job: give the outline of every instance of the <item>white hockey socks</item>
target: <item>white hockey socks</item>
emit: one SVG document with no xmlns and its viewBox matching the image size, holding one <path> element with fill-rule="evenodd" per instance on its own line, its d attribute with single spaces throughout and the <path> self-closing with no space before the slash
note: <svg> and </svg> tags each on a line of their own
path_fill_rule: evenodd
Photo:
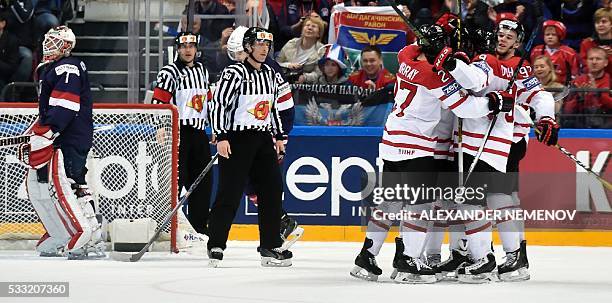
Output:
<svg viewBox="0 0 612 303">
<path fill-rule="evenodd" d="M 525 240 L 525 234 L 524 221 L 518 221 L 519 235 L 521 241 Z M 513 192 L 512 195 L 513 205 L 515 205 L 518 209 L 520 206 L 520 199 L 518 193 L 519 192 Z"/>
<path fill-rule="evenodd" d="M 378 255 L 383 244 L 393 223 L 391 220 L 388 220 L 388 214 L 393 213 L 398 213 L 401 209 L 401 203 L 395 202 L 383 202 L 377 206 L 372 208 L 372 213 L 369 219 L 365 236 L 373 241 L 373 245 L 367 250 L 375 256 Z"/>
<path fill-rule="evenodd" d="M 488 207 L 491 209 L 501 211 L 502 217 L 496 223 L 497 228 L 500 236 L 503 248 L 505 252 L 513 252 L 519 249 L 520 245 L 522 231 L 518 220 L 510 220 L 509 212 L 519 208 L 514 203 L 511 195 L 501 194 L 488 194 L 487 199 Z"/>
<path fill-rule="evenodd" d="M 420 214 L 424 211 L 432 210 L 432 203 L 426 203 L 428 204 L 412 205 L 406 206 L 407 212 L 414 214 L 411 218 L 402 220 L 402 238 L 404 245 L 404 255 L 414 258 L 419 258 L 423 252 L 427 235 L 427 231 L 430 227 L 430 222 L 420 219 Z"/>
<path fill-rule="evenodd" d="M 473 221 L 465 222 L 465 233 L 469 243 L 468 248 L 474 260 L 478 260 L 483 258 L 487 255 L 492 252 L 491 247 L 492 238 L 491 227 L 491 223 L 485 220 L 477 220 Z M 481 206 L 465 205 L 461 205 L 457 208 L 462 211 L 481 210 L 485 208 Z"/>
</svg>

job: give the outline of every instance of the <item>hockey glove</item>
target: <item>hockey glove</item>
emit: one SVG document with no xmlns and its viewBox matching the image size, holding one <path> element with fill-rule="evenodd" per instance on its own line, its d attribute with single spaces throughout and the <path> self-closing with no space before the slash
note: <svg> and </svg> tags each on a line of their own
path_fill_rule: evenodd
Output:
<svg viewBox="0 0 612 303">
<path fill-rule="evenodd" d="M 501 112 L 510 112 L 513 108 L 514 104 L 514 100 L 511 94 L 505 91 L 492 91 L 494 92 L 487 93 L 486 96 L 489 100 L 488 106 L 490 111 L 489 115 L 496 115 Z"/>
<path fill-rule="evenodd" d="M 453 50 L 449 47 L 445 47 L 437 53 L 433 64 L 434 65 L 433 69 L 436 71 L 440 70 L 445 68 L 444 65 L 447 60 L 452 59 Z"/>
<path fill-rule="evenodd" d="M 456 52 L 451 56 L 447 57 L 446 61 L 443 62 L 443 68 L 449 71 L 453 71 L 456 67 L 457 63 L 457 60 L 460 60 L 469 65 L 470 61 L 470 60 L 466 53 L 464 52 L 458 51 L 460 52 Z"/>
<path fill-rule="evenodd" d="M 36 123 L 32 129 L 32 134 L 29 143 L 23 143 L 18 146 L 18 156 L 19 160 L 31 168 L 36 169 L 43 167 L 50 161 L 53 154 L 53 141 L 57 136 L 49 127 Z"/>
<path fill-rule="evenodd" d="M 537 140 L 547 145 L 552 146 L 556 145 L 558 141 L 558 137 L 559 127 L 555 120 L 549 117 L 542 117 L 536 125 L 537 133 L 536 131 Z"/>
</svg>

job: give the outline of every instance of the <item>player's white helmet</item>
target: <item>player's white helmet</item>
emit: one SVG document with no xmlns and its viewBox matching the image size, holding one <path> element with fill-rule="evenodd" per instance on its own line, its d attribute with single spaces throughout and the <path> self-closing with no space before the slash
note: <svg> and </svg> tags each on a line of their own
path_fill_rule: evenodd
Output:
<svg viewBox="0 0 612 303">
<path fill-rule="evenodd" d="M 64 25 L 52 28 L 45 34 L 43 44 L 43 61 L 51 61 L 56 60 L 62 57 L 68 56 L 76 44 L 76 38 L 74 34 L 71 29 Z"/>
<path fill-rule="evenodd" d="M 243 26 L 239 26 L 234 30 L 228 39 L 227 46 L 227 52 L 230 59 L 234 61 L 239 61 L 239 56 L 241 52 L 244 52 L 243 41 L 244 35 L 248 28 Z"/>
</svg>

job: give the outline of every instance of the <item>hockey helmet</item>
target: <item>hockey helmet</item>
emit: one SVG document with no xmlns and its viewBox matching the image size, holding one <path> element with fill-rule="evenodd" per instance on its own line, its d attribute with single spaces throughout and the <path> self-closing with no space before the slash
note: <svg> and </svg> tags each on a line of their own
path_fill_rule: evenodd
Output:
<svg viewBox="0 0 612 303">
<path fill-rule="evenodd" d="M 440 51 L 450 44 L 448 36 L 444 30 L 440 25 L 434 24 L 432 25 L 428 24 L 420 26 L 419 30 L 422 34 L 422 38 L 417 39 L 417 44 L 425 55 L 431 64 Z"/>
<path fill-rule="evenodd" d="M 237 56 L 239 53 L 244 51 L 243 44 L 244 37 L 245 33 L 249 28 L 242 26 L 237 26 L 232 33 L 228 39 L 227 44 L 227 53 L 230 59 L 237 62 Z"/>
<path fill-rule="evenodd" d="M 51 61 L 56 60 L 62 57 L 70 56 L 71 50 L 76 46 L 76 38 L 72 30 L 66 26 L 62 25 L 57 27 L 52 28 L 44 35 L 43 46 L 43 61 Z"/>
<path fill-rule="evenodd" d="M 251 46 L 257 41 L 268 42 L 271 49 L 273 41 L 273 34 L 265 29 L 258 27 L 251 27 L 245 32 L 242 44 L 244 49 L 247 50 L 247 45 Z"/>
<path fill-rule="evenodd" d="M 190 43 L 194 43 L 197 49 L 200 41 L 200 37 L 199 34 L 196 34 L 188 31 L 186 32 L 179 32 L 175 38 L 174 43 L 177 49 L 180 45 Z"/>
<path fill-rule="evenodd" d="M 515 32 L 517 36 L 517 43 L 521 43 L 523 41 L 525 33 L 524 32 L 524 28 L 518 21 L 509 19 L 502 19 L 498 24 L 496 29 L 495 36 L 497 36 L 497 33 L 510 30 Z"/>
</svg>

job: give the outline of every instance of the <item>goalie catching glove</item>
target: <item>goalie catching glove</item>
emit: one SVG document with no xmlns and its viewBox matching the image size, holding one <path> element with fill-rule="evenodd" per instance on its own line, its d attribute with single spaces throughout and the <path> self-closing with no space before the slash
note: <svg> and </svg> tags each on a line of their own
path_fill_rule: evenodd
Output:
<svg viewBox="0 0 612 303">
<path fill-rule="evenodd" d="M 18 157 L 21 162 L 33 169 L 38 169 L 46 165 L 50 161 L 53 154 L 54 147 L 53 146 L 53 141 L 57 136 L 58 134 L 52 131 L 49 126 L 41 125 L 40 123 L 36 123 L 31 129 L 32 134 L 28 143 L 23 143 L 18 146 Z"/>
<path fill-rule="evenodd" d="M 486 96 L 489 100 L 489 105 L 490 115 L 496 115 L 501 112 L 510 112 L 513 108 L 514 104 L 514 100 L 513 96 L 509 93 L 505 91 L 494 91 L 486 94 Z"/>
<path fill-rule="evenodd" d="M 558 139 L 559 126 L 553 118 L 547 117 L 543 117 L 537 122 L 536 127 L 537 131 L 536 132 L 537 140 L 547 145 L 552 146 L 557 145 Z"/>
</svg>

